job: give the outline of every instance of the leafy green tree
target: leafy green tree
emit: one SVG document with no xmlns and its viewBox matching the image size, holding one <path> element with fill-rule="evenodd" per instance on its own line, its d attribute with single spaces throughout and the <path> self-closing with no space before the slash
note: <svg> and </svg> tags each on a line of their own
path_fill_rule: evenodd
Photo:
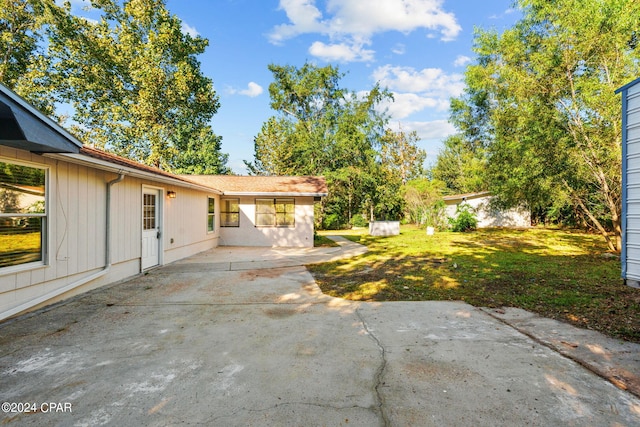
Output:
<svg viewBox="0 0 640 427">
<path fill-rule="evenodd" d="M 431 226 L 437 229 L 444 229 L 447 225 L 447 220 L 445 212 L 445 204 L 442 195 L 445 188 L 445 183 L 437 180 L 431 180 L 427 178 L 420 178 L 409 181 L 402 189 L 405 205 L 405 219 L 414 224 Z"/>
<path fill-rule="evenodd" d="M 476 63 L 468 68 L 465 77 L 468 90 L 459 101 L 467 106 L 458 109 L 462 122 L 476 126 L 458 126 L 467 141 L 480 143 L 485 150 L 486 176 L 491 189 L 506 206 L 525 203 L 532 209 L 548 206 L 550 200 L 568 201 L 605 237 L 611 249 L 620 249 L 621 137 L 620 101 L 613 91 L 640 74 L 640 52 L 637 41 L 637 30 L 640 26 L 640 3 L 633 0 L 600 1 L 586 0 L 520 0 L 515 3 L 521 8 L 523 17 L 515 26 L 501 34 L 491 31 L 478 30 L 475 39 Z"/>
<path fill-rule="evenodd" d="M 70 14 L 70 5 L 60 7 L 52 0 L 0 0 L 0 82 L 18 93 L 43 112 L 50 115 L 54 115 L 56 97 L 52 96 L 53 86 L 51 79 L 52 59 L 49 55 L 46 47 L 47 29 L 54 26 L 60 17 Z"/>
<path fill-rule="evenodd" d="M 397 197 L 383 199 L 382 193 L 397 194 L 387 188 L 392 182 L 382 168 L 381 145 L 387 118 L 376 109 L 382 100 L 391 96 L 388 92 L 376 86 L 362 96 L 340 87 L 340 80 L 344 76 L 337 67 L 331 66 L 320 67 L 307 63 L 301 67 L 269 65 L 274 79 L 269 88 L 272 109 L 277 113 L 267 121 L 254 139 L 254 161 L 245 163 L 252 174 L 323 175 L 327 177 L 330 192 L 330 196 L 324 200 L 320 215 L 326 218 L 325 226 L 345 226 L 350 223 L 354 215 L 364 212 L 388 216 L 397 210 Z"/>
<path fill-rule="evenodd" d="M 166 9 L 164 0 L 95 0 L 90 3 L 102 16 L 97 23 L 72 14 L 69 2 L 60 7 L 52 0 L 0 0 L 0 80 L 33 103 L 45 113 L 52 114 L 56 103 L 70 104 L 73 108 L 71 131 L 88 143 L 143 163 L 180 173 L 227 173 L 227 156 L 220 153 L 221 137 L 216 135 L 208 124 L 220 105 L 211 80 L 202 74 L 197 56 L 205 51 L 208 41 L 198 36 L 193 37 L 181 31 L 181 21 Z"/>
<path fill-rule="evenodd" d="M 181 21 L 167 10 L 163 0 L 131 0 L 123 2 L 121 8 L 115 0 L 101 0 L 92 4 L 103 12 L 100 22 L 94 24 L 82 18 L 71 16 L 58 26 L 51 40 L 51 48 L 59 62 L 55 65 L 61 74 L 62 100 L 71 103 L 76 111 L 72 119 L 78 124 L 72 129 L 85 140 L 129 158 L 170 171 L 185 171 L 198 170 L 210 173 L 224 171 L 224 156 L 211 156 L 220 150 L 220 139 L 210 130 L 209 121 L 220 106 L 211 79 L 203 75 L 196 56 L 203 53 L 209 41 L 198 36 L 193 37 L 181 31 Z"/>
<path fill-rule="evenodd" d="M 471 145 L 463 134 L 457 134 L 449 137 L 443 142 L 444 147 L 440 152 L 437 158 L 436 162 L 431 171 L 433 178 L 444 183 L 448 193 L 456 194 L 482 191 L 486 190 L 488 186 L 485 178 L 485 169 L 487 161 L 486 156 L 486 151 L 483 147 Z"/>
<path fill-rule="evenodd" d="M 418 147 L 417 144 L 419 137 L 416 131 L 413 131 L 408 134 L 402 131 L 395 132 L 387 128 L 381 139 L 381 144 L 380 153 L 381 163 L 398 178 L 399 178 L 403 185 L 408 181 L 423 175 L 424 171 L 423 165 L 427 155 L 426 151 Z"/>
</svg>

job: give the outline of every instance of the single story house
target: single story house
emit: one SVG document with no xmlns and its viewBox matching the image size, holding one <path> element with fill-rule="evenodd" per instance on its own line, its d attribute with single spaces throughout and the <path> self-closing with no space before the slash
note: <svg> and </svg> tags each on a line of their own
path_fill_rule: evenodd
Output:
<svg viewBox="0 0 640 427">
<path fill-rule="evenodd" d="M 183 177 L 207 187 L 219 189 L 223 192 L 220 198 L 220 221 L 219 236 L 221 245 L 232 246 L 267 246 L 312 247 L 314 230 L 314 202 L 327 195 L 327 186 L 324 178 L 312 176 L 248 176 L 216 175 L 191 175 Z"/>
<path fill-rule="evenodd" d="M 531 215 L 529 211 L 523 208 L 500 209 L 490 206 L 492 196 L 490 192 L 480 192 L 445 196 L 444 199 L 446 206 L 445 210 L 447 217 L 456 218 L 456 209 L 462 204 L 467 204 L 472 208 L 476 215 L 478 222 L 478 228 L 502 227 L 517 228 L 531 227 Z"/>
<path fill-rule="evenodd" d="M 640 77 L 617 90 L 616 93 L 622 93 L 622 216 L 621 220 L 622 234 L 621 263 L 622 277 L 629 286 L 640 287 Z"/>
<path fill-rule="evenodd" d="M 313 202 L 328 194 L 323 177 L 224 177 L 217 181 L 212 177 L 179 176 L 86 146 L 53 121 L 10 90 L 0 84 L 0 320 L 140 273 L 148 269 L 184 258 L 220 245 L 313 246 Z"/>
</svg>

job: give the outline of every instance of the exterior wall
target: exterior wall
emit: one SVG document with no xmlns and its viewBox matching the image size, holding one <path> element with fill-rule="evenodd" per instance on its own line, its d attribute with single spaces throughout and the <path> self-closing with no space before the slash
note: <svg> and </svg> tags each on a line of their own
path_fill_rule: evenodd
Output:
<svg viewBox="0 0 640 427">
<path fill-rule="evenodd" d="M 400 234 L 400 221 L 373 221 L 369 223 L 369 234 L 373 236 L 394 236 Z"/>
<path fill-rule="evenodd" d="M 239 227 L 220 227 L 220 244 L 227 246 L 260 246 L 283 247 L 313 247 L 314 219 L 314 212 L 313 197 L 295 197 L 295 227 L 255 227 L 255 203 L 256 197 L 239 197 L 240 205 L 240 214 Z M 239 198 L 230 196 L 224 198 L 237 199 Z"/>
<path fill-rule="evenodd" d="M 626 279 L 629 284 L 637 284 L 640 279 L 640 80 L 622 92 L 623 98 L 623 191 L 622 216 L 623 220 L 622 229 L 623 242 L 622 255 L 622 277 Z"/>
<path fill-rule="evenodd" d="M 522 227 L 530 227 L 531 223 L 530 213 L 524 209 L 514 208 L 506 210 L 494 209 L 490 207 L 490 196 L 485 196 L 476 198 L 468 198 L 464 203 L 468 204 L 475 210 L 478 222 L 478 228 L 503 227 L 521 228 Z M 462 200 L 456 200 L 454 201 L 446 201 L 446 208 L 445 212 L 448 217 L 456 217 L 456 207 L 462 203 Z"/>
<path fill-rule="evenodd" d="M 20 265 L 0 269 L 0 319 L 16 314 L 17 308 L 33 309 L 140 273 L 142 219 L 142 186 L 149 185 L 162 190 L 164 207 L 161 246 L 161 263 L 168 263 L 216 246 L 218 242 L 219 218 L 214 233 L 207 233 L 207 196 L 216 198 L 216 208 L 219 208 L 219 196 L 188 188 L 170 186 L 128 176 L 123 181 L 112 186 L 111 211 L 111 268 L 103 273 L 106 263 L 106 183 L 115 179 L 117 174 L 37 155 L 21 150 L 0 146 L 0 159 L 7 161 L 16 160 L 37 166 L 43 165 L 49 168 L 47 186 L 47 205 L 48 215 L 46 252 L 44 265 Z M 167 190 L 175 190 L 178 196 L 173 200 L 166 197 Z M 80 283 L 95 275 L 94 280 Z"/>
</svg>

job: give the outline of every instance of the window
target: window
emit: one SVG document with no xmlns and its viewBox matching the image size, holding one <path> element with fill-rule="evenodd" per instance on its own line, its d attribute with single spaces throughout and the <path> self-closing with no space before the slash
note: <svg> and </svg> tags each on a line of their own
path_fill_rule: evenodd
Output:
<svg viewBox="0 0 640 427">
<path fill-rule="evenodd" d="M 239 227 L 239 199 L 224 199 L 220 202 L 222 203 L 221 216 L 221 227 Z"/>
<path fill-rule="evenodd" d="M 207 224 L 207 228 L 208 232 L 213 232 L 215 229 L 215 199 L 210 197 L 208 199 L 208 207 Z"/>
<path fill-rule="evenodd" d="M 33 262 L 44 261 L 44 245 L 46 234 L 47 215 L 46 196 L 46 169 L 21 165 L 0 161 L 0 267 L 14 266 Z"/>
<path fill-rule="evenodd" d="M 152 230 L 156 228 L 156 194 L 149 194 L 145 193 L 143 196 L 143 230 Z"/>
<path fill-rule="evenodd" d="M 295 208 L 294 199 L 256 199 L 256 226 L 271 226 L 280 227 L 295 226 Z"/>
</svg>

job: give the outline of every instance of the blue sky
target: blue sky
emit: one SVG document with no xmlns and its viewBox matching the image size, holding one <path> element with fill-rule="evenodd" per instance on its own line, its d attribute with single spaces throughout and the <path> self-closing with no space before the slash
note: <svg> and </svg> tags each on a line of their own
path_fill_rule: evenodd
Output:
<svg viewBox="0 0 640 427">
<path fill-rule="evenodd" d="M 474 27 L 494 28 L 500 31 L 511 26 L 519 18 L 519 12 L 510 9 L 513 0 L 181 0 L 166 0 L 168 10 L 182 19 L 184 30 L 208 39 L 209 47 L 199 58 L 204 74 L 213 79 L 221 105 L 211 124 L 215 132 L 223 137 L 222 151 L 229 154 L 229 165 L 236 174 L 247 174 L 242 160 L 253 160 L 253 139 L 265 121 L 274 113 L 269 106 L 268 87 L 273 78 L 267 67 L 270 63 L 299 66 L 308 61 L 319 66 L 336 65 L 346 74 L 341 86 L 354 91 L 367 91 L 378 81 L 394 93 L 395 102 L 388 106 L 392 129 L 401 126 L 404 131 L 416 130 L 421 138 L 419 145 L 427 151 L 427 164 L 435 161 L 443 139 L 454 131 L 448 120 L 449 98 L 460 94 L 464 87 L 462 79 L 465 67 L 473 57 L 472 47 Z"/>
</svg>

